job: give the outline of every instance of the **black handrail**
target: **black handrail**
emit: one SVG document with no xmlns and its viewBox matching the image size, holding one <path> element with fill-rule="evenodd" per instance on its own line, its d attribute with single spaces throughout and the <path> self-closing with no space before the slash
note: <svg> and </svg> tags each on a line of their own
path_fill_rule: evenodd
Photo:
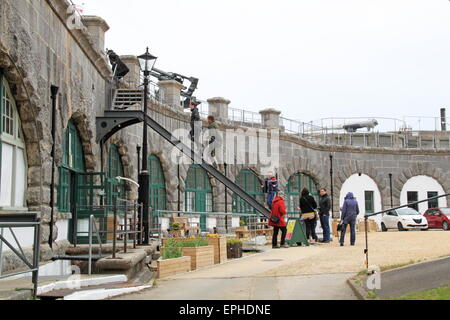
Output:
<svg viewBox="0 0 450 320">
<path fill-rule="evenodd" d="M 409 203 L 407 204 L 377 212 L 378 213 L 367 214 L 366 213 L 364 217 L 365 219 L 365 239 L 366 245 L 364 253 L 365 253 L 366 257 L 366 267 L 369 268 L 369 259 L 368 238 L 368 218 L 371 217 L 386 213 L 390 211 L 399 209 L 422 203 L 427 202 L 441 198 L 450 196 L 450 193 L 445 193 L 447 194 L 444 194 L 432 197 L 422 200 L 414 202 Z"/>
</svg>

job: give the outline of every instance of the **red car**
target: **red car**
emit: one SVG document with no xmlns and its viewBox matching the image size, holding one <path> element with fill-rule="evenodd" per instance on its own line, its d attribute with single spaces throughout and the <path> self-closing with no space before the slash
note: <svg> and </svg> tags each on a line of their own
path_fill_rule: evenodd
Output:
<svg viewBox="0 0 450 320">
<path fill-rule="evenodd" d="M 427 217 L 426 218 L 428 222 L 429 228 L 436 228 L 440 229 L 449 230 L 450 222 L 450 208 L 448 207 L 446 208 L 435 208 L 429 209 L 425 212 L 424 217 Z"/>
</svg>

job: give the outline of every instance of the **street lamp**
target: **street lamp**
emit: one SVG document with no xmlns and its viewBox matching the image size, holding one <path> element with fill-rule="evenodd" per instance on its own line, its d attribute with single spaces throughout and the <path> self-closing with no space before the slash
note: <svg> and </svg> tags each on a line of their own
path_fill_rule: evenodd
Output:
<svg viewBox="0 0 450 320">
<path fill-rule="evenodd" d="M 149 175 L 147 162 L 148 154 L 148 129 L 145 120 L 147 116 L 150 75 L 150 73 L 158 58 L 149 53 L 149 50 L 147 46 L 146 52 L 142 55 L 138 56 L 144 76 L 144 102 L 143 111 L 144 115 L 143 132 L 142 161 L 142 166 L 138 181 L 139 185 L 139 202 L 142 206 L 141 215 L 140 219 L 143 225 L 143 232 L 144 238 L 142 244 L 147 245 L 149 242 L 149 191 Z"/>
</svg>

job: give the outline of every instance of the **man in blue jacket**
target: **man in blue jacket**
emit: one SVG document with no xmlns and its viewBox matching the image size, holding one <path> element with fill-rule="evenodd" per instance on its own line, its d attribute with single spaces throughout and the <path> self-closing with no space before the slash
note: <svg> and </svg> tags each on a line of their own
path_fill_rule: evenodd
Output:
<svg viewBox="0 0 450 320">
<path fill-rule="evenodd" d="M 355 198 L 353 193 L 351 191 L 346 195 L 344 203 L 341 209 L 342 214 L 341 215 L 342 231 L 341 229 L 340 246 L 344 246 L 345 237 L 347 226 L 350 225 L 351 240 L 350 241 L 352 246 L 354 246 L 356 241 L 356 219 L 360 212 L 358 203 Z"/>
<path fill-rule="evenodd" d="M 263 187 L 264 191 L 264 193 L 267 193 L 267 203 L 270 209 L 272 209 L 272 204 L 275 197 L 278 191 L 279 191 L 278 186 L 278 181 L 276 177 L 274 176 L 272 172 L 269 172 L 266 179 Z"/>
</svg>

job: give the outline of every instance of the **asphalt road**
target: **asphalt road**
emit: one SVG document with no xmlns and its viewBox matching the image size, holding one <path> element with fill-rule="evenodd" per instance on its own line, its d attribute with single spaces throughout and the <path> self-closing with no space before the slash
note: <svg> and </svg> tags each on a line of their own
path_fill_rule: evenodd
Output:
<svg viewBox="0 0 450 320">
<path fill-rule="evenodd" d="M 427 262 L 405 267 L 400 269 L 384 272 L 381 275 L 381 290 L 376 290 L 379 297 L 383 299 L 390 299 L 399 297 L 409 293 L 419 292 L 439 287 L 450 285 L 450 257 L 438 260 Z"/>
</svg>

